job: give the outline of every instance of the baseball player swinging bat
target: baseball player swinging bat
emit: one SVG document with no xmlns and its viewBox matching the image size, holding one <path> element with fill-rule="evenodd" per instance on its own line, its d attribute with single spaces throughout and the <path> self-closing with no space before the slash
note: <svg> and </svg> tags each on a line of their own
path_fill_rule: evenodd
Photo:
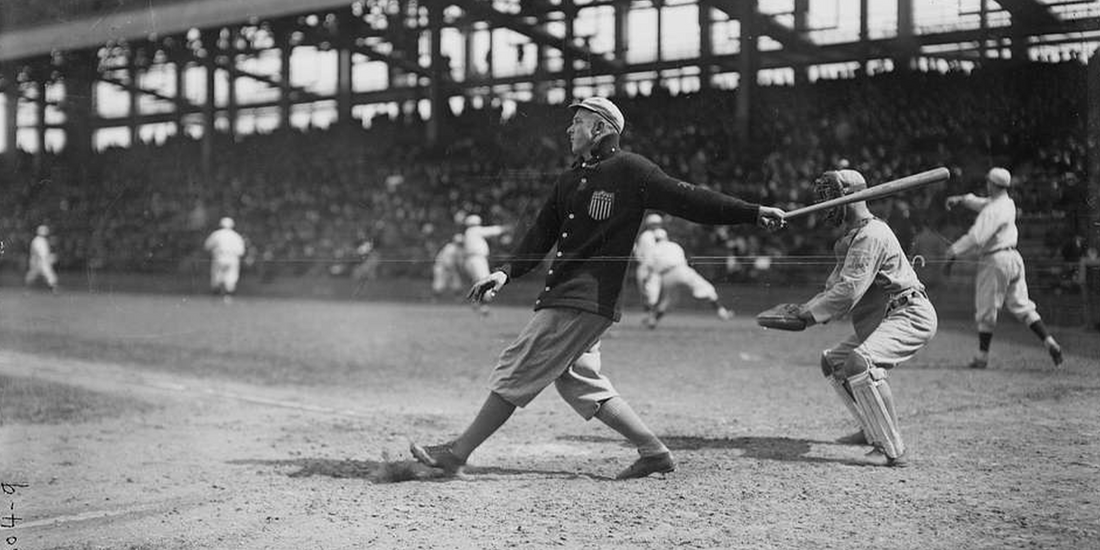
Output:
<svg viewBox="0 0 1100 550">
<path fill-rule="evenodd" d="M 893 180 L 839 197 L 790 211 L 785 214 L 784 218 L 789 219 L 851 203 L 883 198 L 936 183 L 944 181 L 950 178 L 950 171 L 944 167 L 937 168 Z"/>
</svg>

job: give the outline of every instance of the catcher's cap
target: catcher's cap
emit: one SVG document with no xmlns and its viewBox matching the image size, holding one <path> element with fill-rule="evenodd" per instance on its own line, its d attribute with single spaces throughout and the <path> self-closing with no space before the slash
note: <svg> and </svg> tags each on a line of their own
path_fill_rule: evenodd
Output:
<svg viewBox="0 0 1100 550">
<path fill-rule="evenodd" d="M 867 188 L 867 183 L 862 174 L 855 170 L 849 169 L 837 170 L 837 177 L 843 188 L 846 195 L 855 191 L 863 190 Z"/>
<path fill-rule="evenodd" d="M 663 241 L 668 239 L 668 234 L 666 230 L 662 228 L 658 228 L 653 231 L 653 236 L 656 241 Z"/>
<path fill-rule="evenodd" d="M 1009 171 L 1003 168 L 995 167 L 990 169 L 986 176 L 986 181 L 987 181 L 999 187 L 1008 188 L 1011 184 L 1011 175 Z"/>
<path fill-rule="evenodd" d="M 644 222 L 647 225 L 660 225 L 663 223 L 663 219 L 661 215 L 653 213 L 655 214 L 650 214 L 645 217 Z"/>
<path fill-rule="evenodd" d="M 470 226 L 479 226 L 482 224 L 482 220 L 480 216 L 476 215 L 471 215 L 466 217 L 465 221 L 465 225 Z"/>
<path fill-rule="evenodd" d="M 608 122 L 617 133 L 622 133 L 625 125 L 625 119 L 621 111 L 614 103 L 607 99 L 602 97 L 590 97 L 580 102 L 570 105 L 570 109 L 574 109 L 581 108 L 595 113 Z"/>
<path fill-rule="evenodd" d="M 234 226 L 234 222 L 232 218 L 228 217 L 222 217 L 219 222 L 219 227 L 227 229 L 232 229 Z"/>
<path fill-rule="evenodd" d="M 39 236 L 48 236 L 49 234 L 49 230 L 48 226 L 44 225 L 39 225 L 36 229 L 36 234 Z"/>
</svg>

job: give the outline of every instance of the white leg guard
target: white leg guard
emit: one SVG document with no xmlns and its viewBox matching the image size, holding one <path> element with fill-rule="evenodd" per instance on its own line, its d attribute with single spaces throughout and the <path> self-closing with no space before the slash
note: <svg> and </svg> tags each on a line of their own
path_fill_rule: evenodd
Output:
<svg viewBox="0 0 1100 550">
<path fill-rule="evenodd" d="M 873 369 L 848 378 L 847 383 L 851 390 L 854 397 L 856 406 L 865 420 L 864 428 L 873 444 L 880 447 L 887 457 L 893 459 L 900 457 L 905 451 L 900 431 L 889 411 L 878 390 L 879 380 L 885 377 L 881 374 L 875 373 L 878 369 Z"/>
<path fill-rule="evenodd" d="M 838 396 L 852 415 L 858 422 L 860 427 L 869 441 L 873 440 L 872 439 L 867 428 L 867 423 L 866 419 L 854 401 L 852 396 L 848 391 L 843 382 L 834 377 L 830 376 L 828 379 L 830 384 L 836 392 Z"/>
</svg>

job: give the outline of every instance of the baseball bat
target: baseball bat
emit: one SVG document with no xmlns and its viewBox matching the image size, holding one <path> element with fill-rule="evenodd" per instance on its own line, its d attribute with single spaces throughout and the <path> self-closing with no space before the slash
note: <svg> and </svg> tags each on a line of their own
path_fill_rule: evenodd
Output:
<svg viewBox="0 0 1100 550">
<path fill-rule="evenodd" d="M 846 195 L 790 211 L 785 214 L 784 218 L 788 219 L 851 203 L 871 200 L 890 196 L 949 179 L 950 171 L 944 166 L 893 180 Z"/>
</svg>

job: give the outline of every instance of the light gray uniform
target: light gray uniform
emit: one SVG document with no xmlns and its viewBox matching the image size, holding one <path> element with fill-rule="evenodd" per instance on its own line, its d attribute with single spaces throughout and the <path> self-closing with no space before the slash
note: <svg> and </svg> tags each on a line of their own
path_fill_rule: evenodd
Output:
<svg viewBox="0 0 1100 550">
<path fill-rule="evenodd" d="M 826 288 L 804 305 L 818 324 L 849 314 L 856 333 L 824 352 L 824 359 L 837 372 L 847 363 L 857 360 L 868 367 L 890 368 L 910 358 L 935 336 L 938 324 L 937 314 L 893 232 L 885 222 L 872 217 L 851 228 L 834 246 L 837 263 L 826 282 Z"/>
<path fill-rule="evenodd" d="M 976 251 L 979 256 L 979 263 L 975 283 L 975 320 L 979 332 L 993 333 L 996 324 L 999 311 L 1003 305 L 1018 319 L 1028 326 L 1040 319 L 1036 304 L 1029 298 L 1023 260 L 1016 248 L 1018 237 L 1016 222 L 1016 205 L 1008 194 L 1004 193 L 993 199 L 978 197 L 972 194 L 965 195 L 960 202 L 969 209 L 979 211 L 977 218 L 968 232 L 951 246 L 950 253 L 955 257 Z"/>
</svg>

